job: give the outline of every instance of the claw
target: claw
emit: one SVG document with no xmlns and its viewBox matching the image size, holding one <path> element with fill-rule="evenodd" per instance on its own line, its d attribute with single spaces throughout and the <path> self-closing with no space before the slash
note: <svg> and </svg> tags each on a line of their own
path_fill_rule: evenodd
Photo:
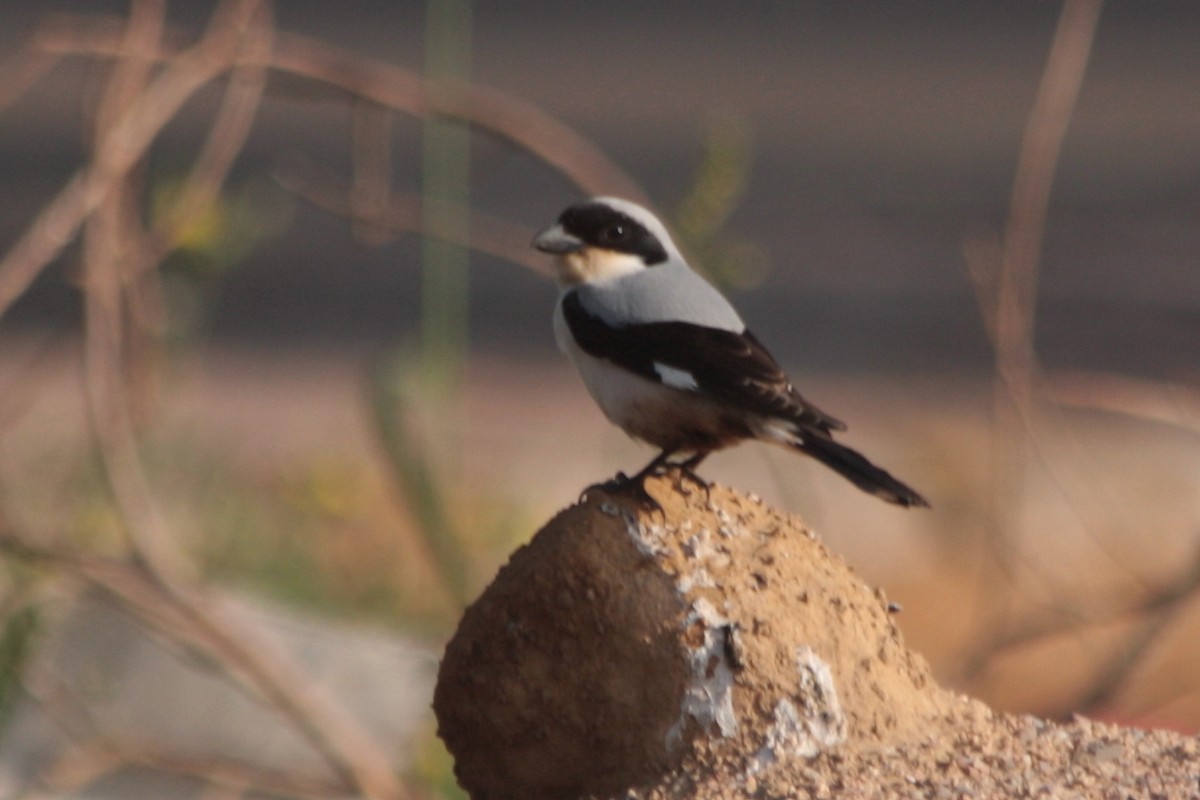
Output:
<svg viewBox="0 0 1200 800">
<path fill-rule="evenodd" d="M 628 479 L 625 484 L 624 488 L 639 504 L 648 508 L 661 514 L 665 514 L 663 507 L 646 489 L 644 484 L 645 476 L 640 478 Z"/>
<path fill-rule="evenodd" d="M 629 480 L 623 472 L 618 472 L 614 478 L 587 486 L 581 493 L 579 497 L 580 502 L 585 501 L 590 493 L 596 491 L 600 491 L 612 494 L 618 493 L 624 489 Z"/>
<path fill-rule="evenodd" d="M 626 493 L 633 497 L 638 503 L 660 513 L 665 513 L 663 507 L 645 488 L 645 480 L 650 477 L 665 474 L 669 471 L 674 471 L 675 475 L 674 487 L 678 490 L 682 490 L 682 481 L 687 480 L 697 487 L 703 489 L 708 500 L 711 486 L 693 470 L 708 456 L 708 451 L 701 451 L 680 462 L 673 462 L 669 460 L 675 449 L 664 449 L 641 470 L 632 476 L 627 476 L 620 471 L 613 479 L 587 487 L 581 494 L 580 499 L 584 501 L 590 492 L 598 490 L 612 494 Z"/>
<path fill-rule="evenodd" d="M 686 465 L 680 465 L 675 484 L 676 488 L 682 492 L 682 483 L 685 481 L 704 491 L 706 502 L 710 500 L 711 484 L 702 478 Z"/>
<path fill-rule="evenodd" d="M 584 501 L 591 492 L 598 490 L 610 494 L 629 494 L 638 504 L 648 507 L 652 510 L 663 514 L 662 505 L 645 489 L 644 482 L 651 472 L 644 470 L 631 477 L 620 472 L 612 479 L 586 487 L 580 495 L 580 502 Z"/>
<path fill-rule="evenodd" d="M 679 471 L 676 483 L 676 488 L 682 490 L 682 483 L 685 479 L 704 491 L 707 502 L 710 498 L 711 485 L 694 471 L 708 455 L 708 451 L 701 451 L 678 464 Z"/>
</svg>

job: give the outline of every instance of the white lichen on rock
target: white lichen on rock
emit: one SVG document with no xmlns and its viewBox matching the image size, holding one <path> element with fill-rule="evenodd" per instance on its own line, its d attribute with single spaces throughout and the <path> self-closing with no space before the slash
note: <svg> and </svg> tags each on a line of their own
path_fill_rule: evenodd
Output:
<svg viewBox="0 0 1200 800">
<path fill-rule="evenodd" d="M 656 524 L 642 524 L 628 511 L 622 509 L 621 517 L 625 523 L 627 532 L 641 554 L 654 558 L 666 552 L 665 540 L 670 531 L 662 525 Z"/>
<path fill-rule="evenodd" d="M 695 588 L 699 587 L 704 588 L 715 588 L 717 584 L 708 571 L 702 567 L 698 567 L 689 574 L 680 578 L 677 584 L 680 591 L 685 594 L 690 592 Z"/>
<path fill-rule="evenodd" d="M 702 598 L 695 600 L 683 622 L 685 631 L 698 626 L 700 633 L 700 643 L 688 652 L 691 678 L 684 692 L 679 720 L 668 730 L 667 745 L 669 750 L 675 751 L 683 741 L 683 734 L 689 720 L 694 720 L 702 729 L 711 731 L 715 723 L 717 733 L 724 738 L 737 734 L 738 724 L 733 705 L 733 691 L 734 675 L 726 653 L 725 630 L 730 622 L 709 602 Z"/>
<path fill-rule="evenodd" d="M 771 725 L 767 729 L 764 743 L 751 761 L 746 772 L 751 775 L 787 756 L 810 758 L 845 741 L 846 733 L 846 720 L 840 704 L 834 678 L 828 665 L 808 646 L 802 645 L 797 648 L 798 685 L 794 703 L 792 698 L 782 698 L 774 706 Z"/>
</svg>

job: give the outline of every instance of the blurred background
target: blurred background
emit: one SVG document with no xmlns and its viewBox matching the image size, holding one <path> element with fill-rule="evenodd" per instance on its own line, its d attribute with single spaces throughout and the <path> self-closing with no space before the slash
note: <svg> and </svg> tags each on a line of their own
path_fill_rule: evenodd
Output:
<svg viewBox="0 0 1200 800">
<path fill-rule="evenodd" d="M 0 694 L 0 795 L 77 797 L 190 796 L 442 796 L 456 792 L 426 709 L 442 641 L 509 552 L 590 484 L 639 467 L 652 455 L 607 424 L 554 346 L 549 321 L 557 292 L 528 239 L 579 197 L 611 192 L 652 204 L 813 402 L 851 425 L 846 439 L 931 498 L 933 511 L 899 512 L 788 453 L 748 444 L 706 461 L 705 475 L 793 511 L 903 610 L 898 623 L 941 680 L 1001 708 L 1065 718 L 1076 712 L 1136 725 L 1200 730 L 1200 80 L 1200 11 L 1190 4 L 781 3 L 294 2 L 0 2 Z"/>
</svg>

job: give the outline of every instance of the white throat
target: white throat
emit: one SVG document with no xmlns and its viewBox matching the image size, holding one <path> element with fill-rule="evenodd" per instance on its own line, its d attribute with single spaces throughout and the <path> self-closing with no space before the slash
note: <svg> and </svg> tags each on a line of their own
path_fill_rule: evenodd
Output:
<svg viewBox="0 0 1200 800">
<path fill-rule="evenodd" d="M 595 247 L 588 247 L 579 251 L 560 255 L 557 260 L 557 278 L 559 283 L 566 286 L 613 279 L 645 270 L 646 266 L 639 256 Z"/>
</svg>

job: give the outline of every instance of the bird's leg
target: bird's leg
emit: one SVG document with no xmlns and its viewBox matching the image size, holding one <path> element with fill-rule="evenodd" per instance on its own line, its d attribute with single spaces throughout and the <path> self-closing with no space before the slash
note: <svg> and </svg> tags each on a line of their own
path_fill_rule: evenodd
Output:
<svg viewBox="0 0 1200 800">
<path fill-rule="evenodd" d="M 711 451 L 705 450 L 701 450 L 678 464 L 680 471 L 680 480 L 686 479 L 704 490 L 707 501 L 710 489 L 710 484 L 698 475 L 695 470 L 704 459 L 709 455 Z"/>
<path fill-rule="evenodd" d="M 629 482 L 637 482 L 639 485 L 644 483 L 646 478 L 658 473 L 664 466 L 670 463 L 668 458 L 676 451 L 673 449 L 664 449 L 640 471 L 631 477 L 626 479 Z"/>
<path fill-rule="evenodd" d="M 668 461 L 670 455 L 674 453 L 674 449 L 665 449 L 647 464 L 643 469 L 631 476 L 627 476 L 622 472 L 618 472 L 614 478 L 604 482 L 590 486 L 584 491 L 581 497 L 585 497 L 591 491 L 597 489 L 608 492 L 628 491 L 634 495 L 639 502 L 661 512 L 663 507 L 645 490 L 644 482 L 647 478 L 659 472 Z"/>
<path fill-rule="evenodd" d="M 641 470 L 633 476 L 624 480 L 624 488 L 630 491 L 640 503 L 663 514 L 662 505 L 645 489 L 645 479 L 659 473 L 665 465 L 669 464 L 669 457 L 674 453 L 674 449 L 664 449 Z"/>
</svg>

